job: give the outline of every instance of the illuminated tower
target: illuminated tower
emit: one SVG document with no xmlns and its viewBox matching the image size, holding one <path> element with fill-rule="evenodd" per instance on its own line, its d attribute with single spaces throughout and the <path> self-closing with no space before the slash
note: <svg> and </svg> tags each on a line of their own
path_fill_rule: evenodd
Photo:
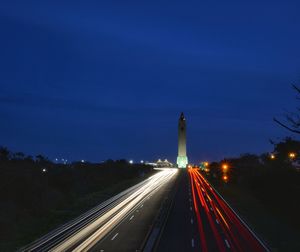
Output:
<svg viewBox="0 0 300 252">
<path fill-rule="evenodd" d="M 177 164 L 179 168 L 186 168 L 186 167 L 188 163 L 188 159 L 186 153 L 186 121 L 183 113 L 182 112 L 179 119 L 178 128 L 178 151 Z"/>
</svg>

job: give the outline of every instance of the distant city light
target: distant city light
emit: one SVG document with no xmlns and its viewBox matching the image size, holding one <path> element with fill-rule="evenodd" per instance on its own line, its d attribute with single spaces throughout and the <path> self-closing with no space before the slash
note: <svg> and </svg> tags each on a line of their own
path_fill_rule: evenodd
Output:
<svg viewBox="0 0 300 252">
<path fill-rule="evenodd" d="M 276 158 L 274 154 L 271 154 L 270 157 L 273 161 L 275 158 Z"/>
<path fill-rule="evenodd" d="M 81 160 L 82 163 L 86 162 L 84 161 L 86 160 Z"/>
<path fill-rule="evenodd" d="M 206 167 L 210 165 L 209 164 L 208 162 L 204 162 L 204 166 Z"/>
<path fill-rule="evenodd" d="M 290 154 L 289 152 L 289 156 L 292 160 L 293 159 L 296 157 L 296 153 L 292 152 Z"/>
<path fill-rule="evenodd" d="M 48 169 L 44 168 L 42 170 L 43 173 L 47 172 L 47 170 Z"/>
<path fill-rule="evenodd" d="M 129 163 L 132 164 L 133 164 L 133 160 L 130 160 Z"/>
<path fill-rule="evenodd" d="M 140 161 L 143 165 L 144 161 L 143 160 Z"/>
</svg>

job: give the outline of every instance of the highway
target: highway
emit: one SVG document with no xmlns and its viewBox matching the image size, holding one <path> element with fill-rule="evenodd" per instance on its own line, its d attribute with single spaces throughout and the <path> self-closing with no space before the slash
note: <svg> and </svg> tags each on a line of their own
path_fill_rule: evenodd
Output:
<svg viewBox="0 0 300 252">
<path fill-rule="evenodd" d="M 158 252 L 169 251 L 202 251 L 206 252 L 213 251 L 239 251 L 260 252 L 269 250 L 247 225 L 215 190 L 197 169 L 188 169 L 185 173 L 182 179 L 174 207 L 168 221 L 158 247 Z"/>
<path fill-rule="evenodd" d="M 270 251 L 264 244 L 244 222 L 209 183 L 197 169 L 180 170 L 174 169 L 161 169 L 154 175 L 140 183 L 122 192 L 92 209 L 74 220 L 53 231 L 24 248 L 20 251 L 51 251 L 55 252 L 68 251 L 95 251 L 99 252 L 112 251 L 142 251 L 153 228 L 154 223 L 165 199 L 175 190 L 175 182 L 179 177 L 178 189 L 175 195 L 173 206 L 166 219 L 166 224 L 162 226 L 160 238 L 153 243 L 155 251 L 161 252 L 166 251 L 202 251 L 206 252 L 213 251 L 242 251 L 257 252 Z"/>
<path fill-rule="evenodd" d="M 150 229 L 161 203 L 173 186 L 173 184 L 177 177 L 178 173 L 178 169 L 161 169 L 154 175 L 140 183 L 126 190 L 97 206 L 91 210 L 72 221 L 51 232 L 38 240 L 20 250 L 23 251 L 51 251 L 55 252 L 68 251 L 135 251 L 140 249 Z"/>
</svg>

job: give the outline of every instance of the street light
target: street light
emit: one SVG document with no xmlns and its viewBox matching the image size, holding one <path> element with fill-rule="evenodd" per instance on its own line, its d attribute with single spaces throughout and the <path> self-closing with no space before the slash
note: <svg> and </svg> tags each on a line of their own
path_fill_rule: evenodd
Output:
<svg viewBox="0 0 300 252">
<path fill-rule="evenodd" d="M 276 158 L 274 154 L 271 154 L 270 157 L 270 159 L 274 160 Z"/>
<path fill-rule="evenodd" d="M 289 152 L 289 156 L 292 160 L 293 159 L 296 157 L 296 153 L 292 152 L 290 154 Z"/>
<path fill-rule="evenodd" d="M 223 164 L 222 167 L 223 172 L 227 172 L 229 167 L 228 164 Z"/>
<path fill-rule="evenodd" d="M 228 177 L 229 176 L 225 175 L 221 178 L 225 181 L 223 182 L 228 182 Z"/>
</svg>

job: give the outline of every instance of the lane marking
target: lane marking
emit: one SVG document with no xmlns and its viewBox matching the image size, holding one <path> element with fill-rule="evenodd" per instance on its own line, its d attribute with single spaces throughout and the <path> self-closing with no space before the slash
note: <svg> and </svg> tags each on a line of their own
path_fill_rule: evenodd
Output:
<svg viewBox="0 0 300 252">
<path fill-rule="evenodd" d="M 143 207 L 143 203 L 140 207 L 141 209 Z"/>
<path fill-rule="evenodd" d="M 136 210 L 136 212 L 139 212 L 139 210 Z"/>
<path fill-rule="evenodd" d="M 190 207 L 190 211 L 193 211 L 192 207 Z"/>
<path fill-rule="evenodd" d="M 104 252 L 104 250 L 100 250 L 100 252 Z"/>
<path fill-rule="evenodd" d="M 190 202 L 193 202 L 191 201 L 193 200 L 189 199 Z"/>
<path fill-rule="evenodd" d="M 216 218 L 216 223 L 219 224 L 218 218 L 217 220 Z"/>
<path fill-rule="evenodd" d="M 191 246 L 194 248 L 195 245 L 194 240 L 193 238 L 191 241 Z"/>
<path fill-rule="evenodd" d="M 193 218 L 191 218 L 191 224 L 195 223 L 194 222 Z"/>
<path fill-rule="evenodd" d="M 134 217 L 134 215 L 132 215 L 130 219 L 130 222 Z"/>
<path fill-rule="evenodd" d="M 213 208 L 211 206 L 210 210 L 213 211 Z"/>
<path fill-rule="evenodd" d="M 229 243 L 226 238 L 225 240 L 226 245 L 229 249 L 230 248 L 230 244 Z"/>
<path fill-rule="evenodd" d="M 113 240 L 117 237 L 119 233 L 116 233 L 112 238 L 111 240 Z"/>
</svg>

